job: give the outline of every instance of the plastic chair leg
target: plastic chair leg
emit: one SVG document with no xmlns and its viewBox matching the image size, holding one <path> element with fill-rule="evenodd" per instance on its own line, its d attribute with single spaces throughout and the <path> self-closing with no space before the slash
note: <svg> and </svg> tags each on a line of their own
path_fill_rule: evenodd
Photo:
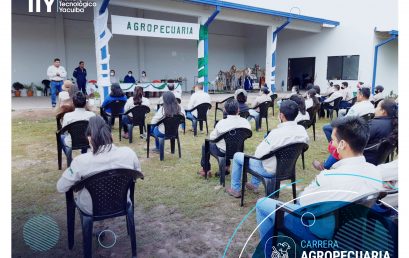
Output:
<svg viewBox="0 0 409 258">
<path fill-rule="evenodd" d="M 84 216 L 83 215 L 81 220 L 82 224 L 83 242 L 83 249 L 84 257 L 89 258 L 93 257 L 92 256 L 92 237 L 93 225 L 93 221 L 92 217 Z"/>
<path fill-rule="evenodd" d="M 193 131 L 194 129 L 194 136 L 197 136 L 197 119 L 194 123 L 192 120 Z"/>
<path fill-rule="evenodd" d="M 174 154 L 175 152 L 175 139 L 173 138 L 174 139 L 170 139 L 171 149 L 171 153 Z"/>
<path fill-rule="evenodd" d="M 177 137 L 177 141 L 178 147 L 179 158 L 181 158 L 181 147 L 179 137 Z"/>
<path fill-rule="evenodd" d="M 268 117 L 266 117 L 266 121 L 267 133 L 269 131 L 268 124 Z"/>
<path fill-rule="evenodd" d="M 67 154 L 66 152 L 67 162 L 67 167 L 70 167 L 70 165 L 72 161 L 72 151 L 74 151 L 70 148 L 67 148 Z"/>
<path fill-rule="evenodd" d="M 128 127 L 128 131 L 129 143 L 132 143 L 133 141 L 133 124 L 129 124 Z"/>
<path fill-rule="evenodd" d="M 159 140 L 160 156 L 160 160 L 163 161 L 164 159 L 164 150 L 165 140 L 164 138 L 160 138 L 159 136 Z"/>
<path fill-rule="evenodd" d="M 293 201 L 295 205 L 296 203 L 296 184 L 294 183 L 295 181 L 295 179 L 291 179 L 291 181 L 293 184 L 292 183 L 292 187 Z"/>
<path fill-rule="evenodd" d="M 304 151 L 301 153 L 302 161 L 302 165 L 304 171 L 305 169 L 305 164 Z"/>
<path fill-rule="evenodd" d="M 315 123 L 312 125 L 313 129 L 313 134 L 314 142 L 316 140 L 315 131 Z"/>
<path fill-rule="evenodd" d="M 208 135 L 208 125 L 207 120 L 205 121 L 206 125 L 206 135 Z"/>
<path fill-rule="evenodd" d="M 219 171 L 220 181 L 220 185 L 223 185 L 221 186 L 225 187 L 225 178 L 226 162 L 226 158 L 222 157 L 219 157 L 218 159 Z"/>
<path fill-rule="evenodd" d="M 66 193 L 67 199 L 67 227 L 68 243 L 68 247 L 71 251 L 72 247 L 73 249 L 74 243 L 75 221 L 75 205 L 74 201 L 73 194 L 72 192 L 68 192 Z"/>
<path fill-rule="evenodd" d="M 203 121 L 199 121 L 199 125 L 200 131 L 203 131 Z"/>
<path fill-rule="evenodd" d="M 127 216 L 127 223 L 129 231 L 130 239 L 131 243 L 132 257 L 136 257 L 137 256 L 136 241 L 136 234 L 135 229 L 134 214 L 133 207 L 131 206 L 128 207 Z"/>
<path fill-rule="evenodd" d="M 60 140 L 58 134 L 57 136 L 57 148 L 58 168 L 60 171 L 62 168 L 62 150 L 61 145 L 59 141 Z"/>
</svg>

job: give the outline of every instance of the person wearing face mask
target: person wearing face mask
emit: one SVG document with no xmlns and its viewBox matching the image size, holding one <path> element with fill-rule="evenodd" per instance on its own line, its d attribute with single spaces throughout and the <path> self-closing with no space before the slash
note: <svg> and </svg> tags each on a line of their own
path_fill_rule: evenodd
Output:
<svg viewBox="0 0 409 258">
<path fill-rule="evenodd" d="M 132 71 L 128 71 L 128 74 L 125 76 L 123 81 L 125 82 L 123 83 L 135 83 L 136 81 L 134 77 L 133 78 L 133 74 Z"/>
<path fill-rule="evenodd" d="M 334 165 L 330 171 L 326 170 L 322 170 L 308 186 L 304 190 L 299 196 L 297 204 L 284 203 L 280 201 L 268 198 L 263 198 L 259 199 L 256 205 L 256 216 L 257 222 L 260 226 L 259 231 L 260 239 L 268 239 L 272 234 L 272 230 L 275 224 L 275 216 L 270 216 L 276 208 L 284 205 L 292 210 L 296 210 L 309 205 L 324 202 L 350 202 L 371 193 L 384 190 L 381 172 L 378 167 L 366 162 L 363 155 L 363 151 L 368 141 L 370 132 L 369 127 L 363 118 L 350 116 L 337 119 L 332 122 L 333 132 L 331 137 L 334 145 L 338 152 L 340 160 Z M 313 234 L 321 239 L 329 239 L 333 236 L 335 225 L 335 221 L 333 216 L 321 218 L 317 218 L 313 227 L 308 228 L 303 225 L 300 219 L 285 212 L 283 222 L 288 230 L 292 231 L 298 235 Z"/>
<path fill-rule="evenodd" d="M 150 82 L 149 77 L 148 79 L 147 75 L 145 71 L 142 71 L 140 81 L 142 83 Z"/>
<path fill-rule="evenodd" d="M 141 172 L 141 165 L 135 152 L 128 147 L 118 147 L 114 145 L 110 128 L 100 116 L 94 116 L 89 119 L 89 124 L 86 133 L 92 151 L 85 153 L 74 158 L 69 168 L 66 169 L 57 183 L 57 191 L 61 193 L 67 192 L 74 184 L 86 177 L 109 169 L 132 169 Z M 88 191 L 84 188 L 78 192 L 76 200 L 77 205 L 84 211 L 92 215 L 92 200 Z M 129 191 L 128 194 L 128 201 L 130 201 L 129 196 Z"/>
<path fill-rule="evenodd" d="M 119 82 L 115 75 L 116 74 L 115 70 L 110 70 L 110 80 L 111 84 L 118 83 L 119 83 Z"/>
<path fill-rule="evenodd" d="M 293 120 L 297 117 L 299 110 L 297 103 L 291 100 L 284 100 L 280 107 L 279 119 L 280 123 L 276 129 L 271 130 L 265 139 L 258 145 L 254 155 L 255 157 L 260 158 L 274 150 L 289 144 L 296 143 L 308 143 L 309 139 L 308 135 L 304 127 L 298 124 Z M 244 161 L 244 152 L 237 152 L 233 158 L 231 185 L 231 187 L 227 187 L 226 190 L 231 196 L 238 198 L 241 196 L 241 181 L 242 169 Z M 253 159 L 249 159 L 249 168 L 264 176 L 270 176 L 274 175 L 276 171 L 277 161 L 275 156 L 262 161 Z M 258 193 L 258 187 L 260 182 L 256 177 L 252 177 L 251 182 L 246 182 L 246 188 Z"/>
<path fill-rule="evenodd" d="M 376 102 L 380 100 L 385 98 L 384 91 L 384 87 L 380 85 L 377 85 L 375 88 L 375 95 L 371 96 L 371 101 Z"/>
</svg>

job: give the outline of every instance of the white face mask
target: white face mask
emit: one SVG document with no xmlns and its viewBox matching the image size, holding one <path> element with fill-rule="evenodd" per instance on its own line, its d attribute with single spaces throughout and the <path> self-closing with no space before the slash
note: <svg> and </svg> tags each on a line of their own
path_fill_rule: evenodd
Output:
<svg viewBox="0 0 409 258">
<path fill-rule="evenodd" d="M 130 73 L 128 73 L 128 76 L 131 77 L 133 75 Z"/>
<path fill-rule="evenodd" d="M 114 76 L 115 75 L 112 71 L 110 74 L 110 76 Z"/>
</svg>

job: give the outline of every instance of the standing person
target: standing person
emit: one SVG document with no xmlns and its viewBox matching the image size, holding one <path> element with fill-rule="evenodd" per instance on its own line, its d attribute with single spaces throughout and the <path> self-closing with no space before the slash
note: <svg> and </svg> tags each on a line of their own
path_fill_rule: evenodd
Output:
<svg viewBox="0 0 409 258">
<path fill-rule="evenodd" d="M 87 80 L 86 78 L 87 74 L 87 70 L 86 72 L 84 61 L 80 61 L 78 67 L 74 69 L 73 76 L 76 80 L 77 85 L 79 89 L 80 90 L 86 95 L 87 95 L 86 90 L 86 84 Z"/>
<path fill-rule="evenodd" d="M 110 70 L 110 80 L 111 84 L 118 83 L 119 83 L 119 82 L 115 75 L 116 75 L 116 74 L 115 70 L 111 69 L 113 70 Z"/>
<path fill-rule="evenodd" d="M 62 89 L 63 81 L 67 74 L 65 69 L 64 67 L 60 65 L 60 59 L 55 57 L 53 65 L 49 66 L 47 70 L 47 75 L 50 81 L 51 93 L 51 101 L 53 109 L 56 105 L 56 97 L 58 93 L 62 91 Z"/>
<path fill-rule="evenodd" d="M 124 83 L 135 83 L 136 81 L 134 77 L 133 78 L 133 74 L 132 71 L 128 71 L 128 73 L 124 78 Z"/>
</svg>

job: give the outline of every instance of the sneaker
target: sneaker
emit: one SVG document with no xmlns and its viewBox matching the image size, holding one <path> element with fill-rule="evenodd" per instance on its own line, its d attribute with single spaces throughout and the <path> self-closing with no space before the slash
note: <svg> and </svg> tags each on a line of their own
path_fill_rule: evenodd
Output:
<svg viewBox="0 0 409 258">
<path fill-rule="evenodd" d="M 142 139 L 146 139 L 147 138 L 147 134 L 145 133 L 144 133 L 140 135 L 141 140 Z"/>
<path fill-rule="evenodd" d="M 122 138 L 129 139 L 129 137 L 128 133 L 123 132 L 122 134 Z"/>
<path fill-rule="evenodd" d="M 56 104 L 54 102 L 52 105 L 52 108 L 55 108 L 56 106 Z"/>
<path fill-rule="evenodd" d="M 226 187 L 226 192 L 230 195 L 236 198 L 240 198 L 241 197 L 241 193 L 240 191 L 236 191 L 233 189 L 229 187 Z"/>
<path fill-rule="evenodd" d="M 259 194 L 258 186 L 256 186 L 248 182 L 245 184 L 245 185 L 247 189 L 252 191 L 257 194 L 258 192 Z"/>
<path fill-rule="evenodd" d="M 325 169 L 320 161 L 316 160 L 315 159 L 312 163 L 312 165 L 316 170 L 320 171 L 325 170 Z"/>
<path fill-rule="evenodd" d="M 201 168 L 198 172 L 197 174 L 202 177 L 205 177 L 205 172 L 203 168 Z M 212 177 L 212 173 L 213 172 L 209 171 L 208 170 L 207 175 L 208 178 Z"/>
</svg>

